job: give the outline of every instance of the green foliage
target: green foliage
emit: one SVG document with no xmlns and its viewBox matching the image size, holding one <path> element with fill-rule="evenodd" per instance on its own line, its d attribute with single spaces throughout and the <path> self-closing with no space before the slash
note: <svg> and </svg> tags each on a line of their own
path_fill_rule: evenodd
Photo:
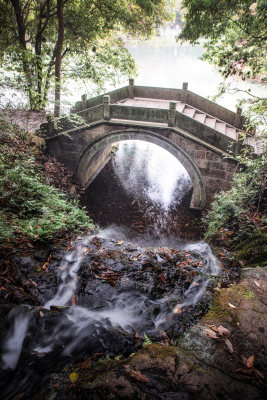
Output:
<svg viewBox="0 0 267 400">
<path fill-rule="evenodd" d="M 212 205 L 211 209 L 203 219 L 206 229 L 205 237 L 216 241 L 223 242 L 223 245 L 231 249 L 238 260 L 248 260 L 249 263 L 262 263 L 266 254 L 267 242 L 267 170 L 266 153 L 255 159 L 247 157 L 241 157 L 242 167 L 242 171 L 235 174 L 232 188 L 227 192 L 222 192 L 216 195 Z"/>
<path fill-rule="evenodd" d="M 31 240 L 43 240 L 52 239 L 60 236 L 69 231 L 76 233 L 80 232 L 93 228 L 92 222 L 84 210 L 79 208 L 77 200 L 61 192 L 55 188 L 46 184 L 44 178 L 41 173 L 41 167 L 36 161 L 31 150 L 18 139 L 16 134 L 11 129 L 5 133 L 3 131 L 0 137 L 0 204 L 1 208 L 0 217 L 0 243 L 6 242 L 25 237 Z"/>
<path fill-rule="evenodd" d="M 147 333 L 144 333 L 144 338 L 143 347 L 147 347 L 145 346 L 152 344 L 152 342 L 150 338 L 145 334 Z"/>
<path fill-rule="evenodd" d="M 155 26 L 170 18 L 170 14 L 167 10 L 173 1 L 159 0 L 68 0 L 44 0 L 40 1 L 32 0 L 0 0 L 0 25 L 2 29 L 0 36 L 0 67 L 4 68 L 9 84 L 22 89 L 28 96 L 30 108 L 35 109 L 42 109 L 47 105 L 50 88 L 56 91 L 68 78 L 88 79 L 94 84 L 103 89 L 108 80 L 114 83 L 119 79 L 136 75 L 135 63 L 126 48 L 121 38 L 127 34 L 142 37 L 146 37 L 152 34 Z"/>
<path fill-rule="evenodd" d="M 242 100 L 239 99 L 238 106 L 242 108 L 242 115 L 245 117 L 246 121 L 245 127 L 247 132 L 252 132 L 259 131 L 262 140 L 266 139 L 267 135 L 266 127 L 267 127 L 267 98 L 261 98 L 251 93 L 251 89 L 244 90 L 232 87 L 228 82 L 228 85 L 225 81 L 219 84 L 217 95 L 213 96 L 210 96 L 211 101 L 215 101 L 219 98 L 226 93 L 229 94 L 244 93 L 248 96 Z"/>
<path fill-rule="evenodd" d="M 204 59 L 216 66 L 224 77 L 235 74 L 241 75 L 243 79 L 259 77 L 263 79 L 266 74 L 266 41 L 267 37 L 266 20 L 266 16 L 267 4 L 265 0 L 259 0 L 255 2 L 252 0 L 219 0 L 215 1 L 203 0 L 183 0 L 182 7 L 185 7 L 185 26 L 178 39 L 187 40 L 194 45 L 201 38 L 206 38 Z"/>
</svg>

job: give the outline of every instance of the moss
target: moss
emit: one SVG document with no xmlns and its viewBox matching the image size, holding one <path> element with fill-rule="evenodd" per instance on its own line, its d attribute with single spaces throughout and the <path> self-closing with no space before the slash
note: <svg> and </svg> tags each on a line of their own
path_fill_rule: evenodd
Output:
<svg viewBox="0 0 267 400">
<path fill-rule="evenodd" d="M 177 354 L 177 348 L 175 347 L 161 345 L 161 344 L 154 343 L 149 345 L 148 345 L 141 351 L 137 353 L 140 354 L 146 354 L 150 356 L 148 357 L 155 358 L 159 358 L 162 360 L 164 360 L 170 357 L 175 357 Z"/>
<path fill-rule="evenodd" d="M 227 318 L 232 317 L 229 312 L 229 310 L 227 310 L 221 302 L 221 292 L 220 294 L 216 294 L 213 299 L 213 302 L 211 307 L 207 314 L 205 315 L 204 320 L 216 320 L 220 322 L 222 322 L 226 320 Z"/>
<path fill-rule="evenodd" d="M 204 322 L 207 321 L 214 323 L 216 321 L 222 323 L 226 321 L 234 327 L 239 327 L 239 322 L 236 310 L 230 307 L 229 304 L 230 303 L 238 306 L 242 300 L 242 298 L 245 294 L 248 295 L 248 291 L 243 291 L 238 285 L 234 285 L 230 288 L 221 290 L 220 292 L 214 296 L 212 307 L 203 319 Z"/>
<path fill-rule="evenodd" d="M 253 301 L 257 299 L 257 298 L 253 291 L 250 290 L 247 285 L 246 282 L 235 284 L 229 288 L 223 289 L 218 293 L 214 296 L 212 306 L 208 312 L 201 321 L 205 322 L 205 321 L 214 323 L 215 321 L 222 323 L 225 321 L 229 322 L 232 326 L 237 327 L 239 326 L 238 313 L 238 309 L 244 298 Z M 229 303 L 234 305 L 237 307 L 235 310 L 229 306 Z"/>
<path fill-rule="evenodd" d="M 256 297 L 254 293 L 250 290 L 242 286 L 240 286 L 237 290 L 237 291 L 241 296 L 246 298 L 249 299 L 255 299 Z"/>
<path fill-rule="evenodd" d="M 252 267 L 255 266 L 262 266 L 266 265 L 267 255 L 267 236 L 261 232 L 256 232 L 253 236 L 249 238 L 235 246 L 232 250 L 233 250 L 234 257 L 237 261 L 242 260 L 247 260 L 249 265 Z"/>
</svg>

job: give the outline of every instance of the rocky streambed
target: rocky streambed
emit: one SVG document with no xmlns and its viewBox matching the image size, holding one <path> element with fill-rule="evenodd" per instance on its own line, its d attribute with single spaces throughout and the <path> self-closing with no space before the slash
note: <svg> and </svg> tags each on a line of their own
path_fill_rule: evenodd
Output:
<svg viewBox="0 0 267 400">
<path fill-rule="evenodd" d="M 80 240 L 74 246 L 63 249 L 50 248 L 15 257 L 12 264 L 17 273 L 15 282 L 2 281 L 1 296 L 1 392 L 4 399 L 191 399 L 199 398 L 222 399 L 240 398 L 263 399 L 266 370 L 266 323 L 266 275 L 264 269 L 247 270 L 240 282 L 231 283 L 239 278 L 239 270 L 230 262 L 222 264 L 215 259 L 207 245 L 202 242 L 184 245 L 180 249 L 143 247 L 121 240 L 111 240 L 100 235 L 84 240 Z"/>
</svg>

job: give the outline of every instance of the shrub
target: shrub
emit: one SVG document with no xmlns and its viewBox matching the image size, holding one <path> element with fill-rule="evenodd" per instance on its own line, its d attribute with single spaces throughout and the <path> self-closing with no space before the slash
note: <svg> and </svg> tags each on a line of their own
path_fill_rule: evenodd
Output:
<svg viewBox="0 0 267 400">
<path fill-rule="evenodd" d="M 36 161 L 32 149 L 25 145 L 18 136 L 15 128 L 12 133 L 9 126 L 8 133 L 1 133 L 0 142 L 0 204 L 1 208 L 0 217 L 0 242 L 11 241 L 21 235 L 25 236 L 32 240 L 41 240 L 52 239 L 70 231 L 74 234 L 94 227 L 91 220 L 84 209 L 79 208 L 77 199 L 73 198 L 69 199 L 70 195 L 60 191 L 52 186 L 45 183 L 45 180 L 41 173 L 41 167 Z"/>
<path fill-rule="evenodd" d="M 231 190 L 216 195 L 212 204 L 211 209 L 203 219 L 206 229 L 205 238 L 209 240 L 224 242 L 225 247 L 229 247 L 231 249 L 238 260 L 246 260 L 250 264 L 264 264 L 264 257 L 266 261 L 267 246 L 266 242 L 267 236 L 266 228 L 267 218 L 267 171 L 266 154 L 263 154 L 254 160 L 248 157 L 242 158 L 242 171 L 235 174 Z"/>
</svg>

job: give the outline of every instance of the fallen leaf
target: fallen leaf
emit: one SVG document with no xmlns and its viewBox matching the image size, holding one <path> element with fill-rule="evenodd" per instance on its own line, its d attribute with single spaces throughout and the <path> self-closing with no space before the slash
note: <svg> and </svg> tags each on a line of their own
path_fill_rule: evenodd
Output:
<svg viewBox="0 0 267 400">
<path fill-rule="evenodd" d="M 217 332 L 217 327 L 213 324 L 205 323 L 206 327 L 207 326 L 214 331 Z"/>
<path fill-rule="evenodd" d="M 90 365 L 91 360 L 89 359 L 85 360 L 82 364 L 82 368 L 85 369 L 89 367 Z"/>
<path fill-rule="evenodd" d="M 1 285 L 1 289 L 4 291 L 8 290 L 6 289 L 8 288 L 6 288 L 2 286 Z"/>
<path fill-rule="evenodd" d="M 254 356 L 255 355 L 251 355 L 247 360 L 247 364 L 246 362 L 247 368 L 252 368 L 254 364 L 255 359 Z"/>
<path fill-rule="evenodd" d="M 119 240 L 118 242 L 117 240 L 117 245 L 121 245 L 125 242 L 123 240 Z"/>
<path fill-rule="evenodd" d="M 71 374 L 70 372 L 69 378 L 71 382 L 71 383 L 75 383 L 78 379 L 78 373 L 74 372 L 72 372 Z"/>
<path fill-rule="evenodd" d="M 71 246 L 68 246 L 66 249 L 66 251 L 69 251 L 71 248 Z"/>
<path fill-rule="evenodd" d="M 229 306 L 234 309 L 236 308 L 233 304 L 229 303 L 228 304 Z"/>
<path fill-rule="evenodd" d="M 245 367 L 247 366 L 247 358 L 245 356 L 241 355 L 242 362 Z"/>
<path fill-rule="evenodd" d="M 218 331 L 219 335 L 223 336 L 224 335 L 230 335 L 230 331 L 221 325 L 217 328 L 217 333 Z"/>
<path fill-rule="evenodd" d="M 43 270 L 46 270 L 49 263 L 47 261 L 42 267 Z"/>
<path fill-rule="evenodd" d="M 41 310 L 40 312 L 40 317 L 43 318 L 44 316 L 44 314 Z"/>
<path fill-rule="evenodd" d="M 182 312 L 182 309 L 177 306 L 176 306 L 173 311 L 173 313 L 178 314 Z"/>
<path fill-rule="evenodd" d="M 143 374 L 139 371 L 132 370 L 129 365 L 125 365 L 124 368 L 126 373 L 132 378 L 138 381 L 147 383 L 148 381 L 149 383 L 149 378 L 145 375 Z"/>
<path fill-rule="evenodd" d="M 255 280 L 254 281 L 255 285 L 260 288 L 261 288 L 261 286 L 259 282 Z"/>
<path fill-rule="evenodd" d="M 159 276 L 163 284 L 164 286 L 166 282 L 164 277 L 161 273 Z"/>
<path fill-rule="evenodd" d="M 218 339 L 218 337 L 216 333 L 216 331 L 215 333 L 212 329 L 206 328 L 205 330 L 204 328 L 204 333 L 211 338 L 216 339 Z"/>
<path fill-rule="evenodd" d="M 185 337 L 186 340 L 190 335 L 189 332 Z"/>
<path fill-rule="evenodd" d="M 230 353 L 233 353 L 234 352 L 232 344 L 228 338 L 227 340 L 226 338 L 225 343 Z"/>
</svg>

